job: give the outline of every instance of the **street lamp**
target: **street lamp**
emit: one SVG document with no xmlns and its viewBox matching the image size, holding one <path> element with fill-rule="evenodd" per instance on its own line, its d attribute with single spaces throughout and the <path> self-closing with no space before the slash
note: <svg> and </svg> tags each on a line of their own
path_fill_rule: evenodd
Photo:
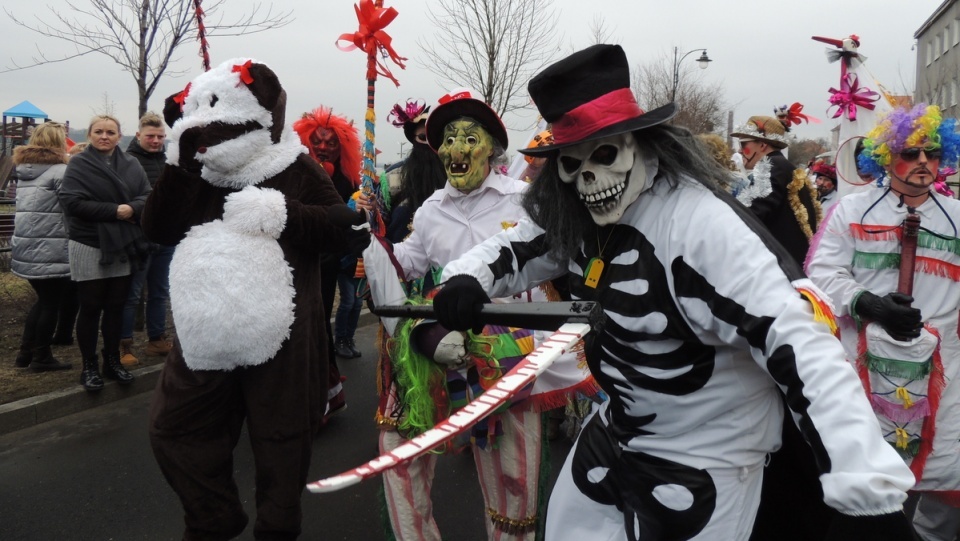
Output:
<svg viewBox="0 0 960 541">
<path fill-rule="evenodd" d="M 694 49 L 685 53 L 680 57 L 678 47 L 674 47 L 673 78 L 673 85 L 671 95 L 671 102 L 675 101 L 676 93 L 679 82 L 679 70 L 680 64 L 686 57 L 695 52 L 702 51 L 702 55 L 697 59 L 700 69 L 706 69 L 712 60 L 708 57 L 706 49 Z"/>
<path fill-rule="evenodd" d="M 403 152 L 403 148 L 406 143 L 406 141 L 401 141 L 399 142 L 400 150 L 400 160 L 403 160 L 404 155 Z"/>
</svg>

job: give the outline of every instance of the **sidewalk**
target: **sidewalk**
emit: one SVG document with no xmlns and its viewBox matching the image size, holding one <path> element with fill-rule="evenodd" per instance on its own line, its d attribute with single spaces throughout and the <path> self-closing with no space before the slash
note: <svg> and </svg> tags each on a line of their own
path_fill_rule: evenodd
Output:
<svg viewBox="0 0 960 541">
<path fill-rule="evenodd" d="M 73 387 L 0 405 L 0 436 L 65 416 L 153 390 L 158 379 L 163 363 L 131 370 L 137 379 L 130 386 L 120 386 L 114 382 L 106 382 L 103 390 L 97 393 L 88 393 L 79 384 Z M 364 306 L 361 313 L 358 327 L 376 324 L 379 319 Z"/>
</svg>

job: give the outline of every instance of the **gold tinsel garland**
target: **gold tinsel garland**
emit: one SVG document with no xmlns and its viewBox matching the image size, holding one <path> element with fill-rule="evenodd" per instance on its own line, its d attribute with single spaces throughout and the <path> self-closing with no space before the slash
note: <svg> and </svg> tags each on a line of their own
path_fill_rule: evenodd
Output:
<svg viewBox="0 0 960 541">
<path fill-rule="evenodd" d="M 816 195 L 816 191 L 803 169 L 795 169 L 792 180 L 787 187 L 787 200 L 801 229 L 808 240 L 815 234 L 809 224 L 809 214 L 807 209 L 802 203 L 800 199 L 799 194 L 802 189 L 806 189 L 811 199 L 815 212 L 815 223 L 819 225 L 822 219 L 822 210 Z"/>
</svg>

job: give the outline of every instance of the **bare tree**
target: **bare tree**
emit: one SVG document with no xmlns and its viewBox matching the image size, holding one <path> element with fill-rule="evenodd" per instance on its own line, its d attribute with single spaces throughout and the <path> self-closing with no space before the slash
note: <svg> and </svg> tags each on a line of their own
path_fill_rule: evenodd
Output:
<svg viewBox="0 0 960 541">
<path fill-rule="evenodd" d="M 64 61 L 94 53 L 106 55 L 131 75 L 137 84 L 139 100 L 139 117 L 146 112 L 148 102 L 161 78 L 166 74 L 178 74 L 183 72 L 168 71 L 173 54 L 185 40 L 195 40 L 197 36 L 194 0 L 66 0 L 67 9 L 63 10 L 48 6 L 50 13 L 48 19 L 37 15 L 32 23 L 19 19 L 5 7 L 4 12 L 16 24 L 46 37 L 54 38 L 72 44 L 74 52 L 51 58 L 40 49 L 27 65 L 14 64 L 0 73 Z M 290 22 L 291 12 L 275 14 L 270 6 L 261 17 L 262 5 L 258 4 L 248 13 L 228 22 L 217 12 L 226 0 L 218 0 L 202 7 L 207 17 L 205 27 L 208 35 L 233 36 L 250 34 L 284 26 Z"/>
<path fill-rule="evenodd" d="M 484 101 L 502 116 L 506 114 L 529 106 L 525 88 L 532 76 L 550 61 L 560 41 L 556 31 L 557 16 L 551 0 L 532 1 L 524 0 L 437 0 L 431 4 L 428 16 L 435 31 L 429 42 L 422 40 L 418 43 L 426 54 L 423 65 L 449 86 L 467 86 L 482 93 Z"/>
<path fill-rule="evenodd" d="M 690 64 L 678 66 L 675 102 L 678 104 L 679 112 L 671 124 L 685 127 L 695 134 L 715 132 L 720 133 L 724 131 L 726 111 L 728 107 L 724 100 L 724 89 L 722 83 L 708 84 L 702 81 L 698 68 Z M 639 103 L 649 110 L 670 103 L 674 87 L 673 58 L 672 54 L 663 53 L 658 59 L 639 65 L 633 76 L 632 87 Z"/>
<path fill-rule="evenodd" d="M 798 167 L 805 167 L 814 157 L 827 151 L 829 147 L 828 141 L 823 137 L 815 139 L 809 139 L 795 140 L 789 145 L 788 150 L 789 161 L 794 165 Z"/>
<path fill-rule="evenodd" d="M 104 115 L 115 116 L 116 104 L 110 97 L 108 92 L 104 91 L 102 94 L 102 100 L 99 107 L 90 107 L 91 110 L 94 115 Z"/>
<path fill-rule="evenodd" d="M 605 44 L 616 43 L 610 39 L 612 35 L 612 31 L 607 25 L 605 19 L 599 15 L 595 15 L 590 25 L 591 39 L 591 44 Z"/>
</svg>

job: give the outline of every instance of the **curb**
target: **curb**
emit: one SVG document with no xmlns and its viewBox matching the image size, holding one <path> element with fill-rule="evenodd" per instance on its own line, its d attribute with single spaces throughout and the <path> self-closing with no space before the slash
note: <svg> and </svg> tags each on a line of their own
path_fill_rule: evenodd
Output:
<svg viewBox="0 0 960 541">
<path fill-rule="evenodd" d="M 129 386 L 122 386 L 112 381 L 105 382 L 104 388 L 98 392 L 87 392 L 81 385 L 0 405 L 0 436 L 4 435 L 89 409 L 134 396 L 154 389 L 164 364 L 161 363 L 129 371 L 137 378 Z M 378 323 L 378 317 L 364 308 L 361 313 L 357 328 Z"/>
</svg>

